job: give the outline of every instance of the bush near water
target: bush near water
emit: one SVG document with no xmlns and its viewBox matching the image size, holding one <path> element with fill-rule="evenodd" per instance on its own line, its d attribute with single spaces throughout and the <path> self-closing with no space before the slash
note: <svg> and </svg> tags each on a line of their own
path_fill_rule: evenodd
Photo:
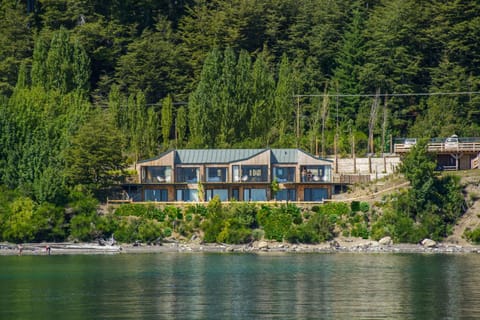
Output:
<svg viewBox="0 0 480 320">
<path fill-rule="evenodd" d="M 319 243 L 328 241 L 339 235 L 378 239 L 389 234 L 396 242 L 416 242 L 427 236 L 437 240 L 447 235 L 448 226 L 440 219 L 430 218 L 427 223 L 419 224 L 405 214 L 387 209 L 381 216 L 365 202 L 359 202 L 362 208 L 370 207 L 368 211 L 356 210 L 357 206 L 344 202 L 332 202 L 310 208 L 301 208 L 293 204 L 274 204 L 268 205 L 243 202 L 224 204 L 216 197 L 207 204 L 193 204 L 182 208 L 171 206 L 160 208 L 154 205 L 126 204 L 107 214 L 97 214 L 95 199 L 89 197 L 79 200 L 75 206 L 63 212 L 61 208 L 38 206 L 20 197 L 9 206 L 7 214 L 1 215 L 1 241 L 20 242 L 63 241 L 92 241 L 109 238 L 113 235 L 118 242 L 127 243 L 139 241 L 145 243 L 158 243 L 172 235 L 176 238 L 188 240 L 195 237 L 209 243 L 219 243 L 240 244 L 262 239 L 300 243 Z"/>
</svg>

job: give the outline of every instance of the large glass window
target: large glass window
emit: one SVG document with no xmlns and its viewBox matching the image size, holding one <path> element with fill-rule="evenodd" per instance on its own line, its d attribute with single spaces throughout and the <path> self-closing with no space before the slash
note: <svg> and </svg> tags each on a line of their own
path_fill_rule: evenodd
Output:
<svg viewBox="0 0 480 320">
<path fill-rule="evenodd" d="M 267 166 L 243 166 L 241 167 L 242 171 L 241 181 L 244 182 L 268 182 L 268 177 Z"/>
<path fill-rule="evenodd" d="M 321 182 L 330 181 L 331 174 L 331 170 L 330 166 L 325 166 L 321 165 L 323 166 L 303 166 L 301 169 L 301 178 L 302 182 Z"/>
<path fill-rule="evenodd" d="M 282 189 L 276 192 L 275 199 L 279 201 L 296 201 L 296 190 L 294 189 Z"/>
<path fill-rule="evenodd" d="M 197 183 L 199 182 L 199 168 L 197 167 L 178 167 L 177 170 L 176 182 Z"/>
<path fill-rule="evenodd" d="M 198 197 L 198 190 L 194 189 L 177 189 L 176 192 L 176 200 L 179 201 L 184 201 L 188 202 L 191 201 L 196 202 L 199 200 Z"/>
<path fill-rule="evenodd" d="M 171 182 L 171 178 L 172 172 L 171 166 L 150 166 L 146 167 L 142 167 L 142 183 L 166 183 Z"/>
<path fill-rule="evenodd" d="M 217 195 L 218 195 L 220 200 L 223 201 L 228 201 L 228 189 L 207 189 L 206 192 L 206 201 L 210 201 L 211 200 Z"/>
<path fill-rule="evenodd" d="M 233 182 L 237 182 L 241 181 L 240 173 L 240 169 L 239 165 L 234 165 L 232 168 L 232 172 Z"/>
<path fill-rule="evenodd" d="M 239 195 L 239 189 L 234 188 L 233 190 L 232 188 L 232 199 L 238 201 L 240 200 Z"/>
<path fill-rule="evenodd" d="M 323 188 L 306 188 L 304 191 L 304 200 L 307 201 L 322 201 L 328 197 L 328 193 L 327 189 Z"/>
<path fill-rule="evenodd" d="M 151 201 L 164 202 L 168 201 L 168 191 L 163 189 L 159 190 L 152 190 L 148 189 L 144 191 L 144 200 L 147 201 Z"/>
<path fill-rule="evenodd" d="M 244 189 L 244 201 L 267 201 L 267 194 L 266 189 Z"/>
<path fill-rule="evenodd" d="M 210 167 L 206 168 L 206 181 L 209 182 L 226 182 L 227 180 L 227 168 L 217 167 Z"/>
<path fill-rule="evenodd" d="M 291 182 L 295 182 L 295 167 L 274 167 L 273 170 L 273 179 L 276 179 L 278 183 Z"/>
</svg>

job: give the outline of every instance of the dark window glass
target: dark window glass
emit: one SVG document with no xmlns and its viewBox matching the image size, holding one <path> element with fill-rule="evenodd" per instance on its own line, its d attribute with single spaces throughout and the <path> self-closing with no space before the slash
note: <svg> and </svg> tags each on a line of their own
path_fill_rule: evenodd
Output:
<svg viewBox="0 0 480 320">
<path fill-rule="evenodd" d="M 304 191 L 304 200 L 307 201 L 322 201 L 328 197 L 328 193 L 327 189 L 323 188 L 306 188 Z"/>
<path fill-rule="evenodd" d="M 280 189 L 276 194 L 275 198 L 279 201 L 296 201 L 296 190 L 294 189 Z"/>
<path fill-rule="evenodd" d="M 277 182 L 281 183 L 288 182 L 295 182 L 295 168 L 293 167 L 274 167 L 273 170 L 273 179 L 277 178 Z"/>
<path fill-rule="evenodd" d="M 199 179 L 199 167 L 185 168 L 179 167 L 181 168 L 177 168 L 177 171 L 176 182 L 197 183 L 198 183 Z"/>
<path fill-rule="evenodd" d="M 166 190 L 154 190 L 146 189 L 144 193 L 144 200 L 147 201 L 151 201 L 164 202 L 168 201 L 168 191 Z"/>
<path fill-rule="evenodd" d="M 268 182 L 268 179 L 267 166 L 242 166 L 242 172 L 241 181 L 244 182 Z"/>
<path fill-rule="evenodd" d="M 227 168 L 214 167 L 210 167 L 206 169 L 206 181 L 209 182 L 226 182 L 227 180 Z"/>
</svg>

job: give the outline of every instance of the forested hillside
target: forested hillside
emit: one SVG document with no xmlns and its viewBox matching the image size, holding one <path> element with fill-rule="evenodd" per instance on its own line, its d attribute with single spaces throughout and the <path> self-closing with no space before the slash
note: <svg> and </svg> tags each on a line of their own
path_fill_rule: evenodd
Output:
<svg viewBox="0 0 480 320">
<path fill-rule="evenodd" d="M 77 184 L 95 190 L 110 184 L 127 164 L 171 148 L 254 147 L 299 147 L 311 152 L 331 153 L 350 154 L 354 138 L 357 154 L 389 150 L 389 137 L 414 136 L 418 137 L 475 136 L 480 135 L 480 76 L 480 5 L 477 1 L 409 0 L 368 1 L 298 0 L 175 0 L 77 0 L 2 0 L 0 8 L 0 183 L 37 201 L 60 202 Z M 454 92 L 472 92 L 468 94 L 443 94 Z M 403 95 L 422 92 L 427 95 Z"/>
</svg>

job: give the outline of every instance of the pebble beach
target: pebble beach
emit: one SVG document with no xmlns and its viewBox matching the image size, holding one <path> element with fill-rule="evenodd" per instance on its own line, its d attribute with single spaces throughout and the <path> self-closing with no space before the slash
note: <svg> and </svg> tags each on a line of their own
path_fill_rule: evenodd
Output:
<svg viewBox="0 0 480 320">
<path fill-rule="evenodd" d="M 195 252 L 230 253 L 257 253 L 261 254 L 268 253 L 400 253 L 451 254 L 475 254 L 480 253 L 480 246 L 474 245 L 462 245 L 451 243 L 441 243 L 397 244 L 384 244 L 378 241 L 360 239 L 356 238 L 337 238 L 331 241 L 319 244 L 295 244 L 270 241 L 257 241 L 247 244 L 235 245 L 216 243 L 210 243 L 171 241 L 155 245 L 147 244 L 125 244 L 103 245 L 95 243 L 26 243 L 22 244 L 0 243 L 0 255 L 55 255 L 78 254 L 123 254 L 176 252 L 181 253 Z"/>
</svg>

